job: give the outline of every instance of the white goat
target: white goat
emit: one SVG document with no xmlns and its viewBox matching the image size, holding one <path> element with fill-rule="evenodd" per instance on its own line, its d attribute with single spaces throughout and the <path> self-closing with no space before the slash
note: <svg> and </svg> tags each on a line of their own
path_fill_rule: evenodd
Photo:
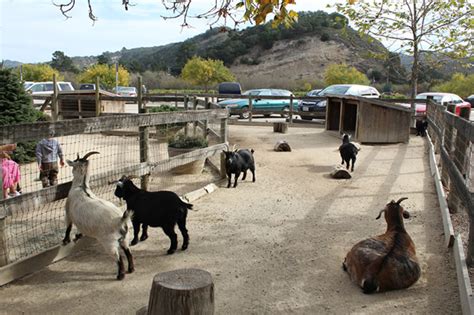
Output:
<svg viewBox="0 0 474 315">
<path fill-rule="evenodd" d="M 80 232 L 75 240 L 79 239 L 83 234 L 96 239 L 104 248 L 107 253 L 113 255 L 116 259 L 118 267 L 117 279 L 122 280 L 125 275 L 124 263 L 119 251 L 119 246 L 123 250 L 127 258 L 128 264 L 128 272 L 132 273 L 134 269 L 133 257 L 128 246 L 129 229 L 130 219 L 132 212 L 127 210 L 123 213 L 119 208 L 109 201 L 98 198 L 91 190 L 89 186 L 88 162 L 87 159 L 91 155 L 100 153 L 94 151 L 86 154 L 81 158 L 77 157 L 74 161 L 67 160 L 68 165 L 73 167 L 73 179 L 66 203 L 66 213 L 65 217 L 67 228 L 63 244 L 69 243 L 72 224 L 75 224 Z"/>
</svg>

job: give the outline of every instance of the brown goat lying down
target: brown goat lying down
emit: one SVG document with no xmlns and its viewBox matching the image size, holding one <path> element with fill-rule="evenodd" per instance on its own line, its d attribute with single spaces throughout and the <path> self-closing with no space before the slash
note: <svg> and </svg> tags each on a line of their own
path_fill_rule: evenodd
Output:
<svg viewBox="0 0 474 315">
<path fill-rule="evenodd" d="M 352 281 L 361 287 L 366 294 L 391 290 L 407 288 L 416 282 L 420 276 L 420 268 L 416 255 L 414 243 L 406 231 L 403 222 L 403 218 L 409 218 L 410 214 L 404 210 L 400 202 L 408 198 L 401 198 L 396 202 L 392 200 L 379 214 L 376 219 L 380 218 L 383 211 L 387 225 L 387 229 L 385 234 L 369 238 L 358 243 L 349 251 L 343 264 L 343 269 L 348 272 Z"/>
</svg>

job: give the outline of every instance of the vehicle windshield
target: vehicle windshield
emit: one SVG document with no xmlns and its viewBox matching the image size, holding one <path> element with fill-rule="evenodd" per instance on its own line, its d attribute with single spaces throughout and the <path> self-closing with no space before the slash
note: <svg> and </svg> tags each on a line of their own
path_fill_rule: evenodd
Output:
<svg viewBox="0 0 474 315">
<path fill-rule="evenodd" d="M 434 100 L 435 101 L 439 103 L 440 101 L 441 103 L 442 97 L 441 95 L 440 95 L 432 95 Z M 421 99 L 426 100 L 429 95 L 418 95 L 417 94 L 416 99 Z"/>
<path fill-rule="evenodd" d="M 25 81 L 24 85 L 24 89 L 26 90 L 34 84 L 30 82 L 26 83 Z"/>
<path fill-rule="evenodd" d="M 318 95 L 322 95 L 321 96 L 329 94 L 339 94 L 343 95 L 349 90 L 350 86 L 329 86 L 320 92 Z"/>
<path fill-rule="evenodd" d="M 135 87 L 118 87 L 117 91 L 120 92 L 135 92 Z"/>
<path fill-rule="evenodd" d="M 264 92 L 265 91 L 259 90 L 249 90 L 247 91 L 246 91 L 242 94 L 245 95 L 264 95 L 263 91 Z"/>
</svg>

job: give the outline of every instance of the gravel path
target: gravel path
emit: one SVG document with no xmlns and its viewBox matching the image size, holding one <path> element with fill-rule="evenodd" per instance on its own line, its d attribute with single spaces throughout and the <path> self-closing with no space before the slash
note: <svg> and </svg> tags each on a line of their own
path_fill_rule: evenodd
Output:
<svg viewBox="0 0 474 315">
<path fill-rule="evenodd" d="M 382 145 L 374 146 L 363 145 L 351 180 L 332 180 L 328 175 L 334 165 L 341 162 L 337 150 L 341 139 L 320 129 L 290 128 L 288 135 L 273 133 L 271 127 L 252 127 L 230 126 L 230 143 L 255 149 L 257 183 L 239 182 L 237 189 L 227 189 L 223 183 L 220 189 L 194 202 L 197 211 L 189 214 L 188 225 L 191 241 L 188 251 L 165 256 L 169 241 L 160 230 L 150 229 L 150 239 L 132 248 L 136 261 L 136 271 L 121 282 L 114 280 L 115 266 L 111 258 L 102 254 L 98 245 L 51 265 L 37 273 L 0 288 L 0 312 L 95 314 L 131 314 L 147 303 L 153 277 L 156 273 L 181 268 L 203 268 L 211 273 L 215 283 L 216 314 L 382 314 L 461 314 L 453 256 L 443 245 L 442 224 L 433 182 L 430 175 L 425 146 L 422 138 L 412 137 L 409 144 Z M 348 250 L 357 242 L 369 236 L 384 233 L 386 223 L 374 219 L 388 201 L 406 196 L 410 198 L 402 203 L 414 216 L 406 222 L 407 230 L 414 240 L 422 270 L 422 278 L 409 289 L 365 296 L 342 270 L 341 264 Z M 273 144 L 280 139 L 288 140 L 294 152 L 273 152 Z"/>
</svg>

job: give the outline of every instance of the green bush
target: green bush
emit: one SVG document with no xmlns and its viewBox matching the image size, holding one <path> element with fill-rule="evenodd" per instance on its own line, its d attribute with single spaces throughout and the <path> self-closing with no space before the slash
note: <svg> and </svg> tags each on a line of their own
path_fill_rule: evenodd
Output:
<svg viewBox="0 0 474 315">
<path fill-rule="evenodd" d="M 178 108 L 174 106 L 171 106 L 167 104 L 162 104 L 156 107 L 149 107 L 148 110 L 149 113 L 164 112 L 169 112 L 178 111 Z"/>
<path fill-rule="evenodd" d="M 170 139 L 169 139 L 168 143 L 169 147 L 176 148 L 203 148 L 208 146 L 208 141 L 202 136 L 187 136 L 181 133 L 174 137 Z"/>
</svg>

